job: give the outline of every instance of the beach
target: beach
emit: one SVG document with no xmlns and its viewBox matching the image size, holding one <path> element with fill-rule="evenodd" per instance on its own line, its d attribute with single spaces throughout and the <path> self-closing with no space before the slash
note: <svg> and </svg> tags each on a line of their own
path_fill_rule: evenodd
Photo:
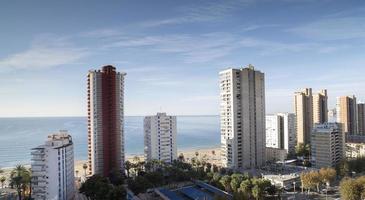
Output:
<svg viewBox="0 0 365 200">
<path fill-rule="evenodd" d="M 190 162 L 192 158 L 198 157 L 196 158 L 203 159 L 207 162 L 220 166 L 220 148 L 218 147 L 207 147 L 203 148 L 191 148 L 182 150 L 178 150 L 178 156 L 182 153 L 186 162 Z M 78 171 L 78 175 L 76 176 L 84 176 L 84 173 L 83 164 L 88 162 L 85 160 L 75 160 L 75 169 L 74 167 L 75 172 Z M 10 167 L 2 168 L 4 172 L 0 174 L 0 177 L 5 176 L 6 180 L 4 184 L 5 186 L 9 184 L 10 176 L 11 171 L 12 171 L 15 166 L 14 167 Z M 140 161 L 144 161 L 144 157 L 143 154 L 135 154 L 131 155 L 126 155 L 126 160 L 133 162 L 135 157 L 138 157 Z M 30 168 L 30 165 L 23 165 L 27 168 Z M 196 153 L 198 153 L 198 156 L 196 156 Z"/>
</svg>

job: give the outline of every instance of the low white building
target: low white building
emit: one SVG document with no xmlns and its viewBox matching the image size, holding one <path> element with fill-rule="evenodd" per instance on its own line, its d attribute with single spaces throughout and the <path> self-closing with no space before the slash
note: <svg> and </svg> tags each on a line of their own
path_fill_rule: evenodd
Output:
<svg viewBox="0 0 365 200">
<path fill-rule="evenodd" d="M 144 143 L 145 149 L 144 147 L 145 156 L 146 160 L 160 160 L 165 162 L 170 163 L 177 158 L 177 145 L 176 141 L 177 131 L 176 120 L 176 116 L 169 116 L 164 113 L 158 113 L 154 116 L 149 116 L 145 117 L 144 122 Z"/>
<path fill-rule="evenodd" d="M 365 157 L 365 143 L 346 143 L 346 157 L 351 158 Z"/>
<path fill-rule="evenodd" d="M 32 155 L 31 161 L 32 181 L 32 197 L 36 200 L 70 200 L 74 198 L 75 189 L 74 178 L 74 161 L 73 144 L 71 136 L 65 131 L 61 131 L 58 133 L 49 135 L 45 144 L 32 149 L 31 155 Z"/>
<path fill-rule="evenodd" d="M 279 188 L 283 188 L 289 190 L 289 189 L 293 189 L 295 186 L 298 191 L 301 185 L 300 176 L 301 175 L 295 174 L 277 175 L 273 174 L 269 174 L 267 175 L 263 175 L 263 178 L 266 179 L 270 181 L 272 185 L 274 185 Z"/>
</svg>

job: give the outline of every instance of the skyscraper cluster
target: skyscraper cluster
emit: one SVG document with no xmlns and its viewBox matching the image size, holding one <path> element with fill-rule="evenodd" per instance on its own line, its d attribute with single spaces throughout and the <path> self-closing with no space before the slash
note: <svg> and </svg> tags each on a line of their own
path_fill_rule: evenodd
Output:
<svg viewBox="0 0 365 200">
<path fill-rule="evenodd" d="M 302 91 L 296 92 L 294 96 L 294 110 L 296 118 L 297 144 L 310 144 L 310 138 L 313 126 L 313 124 L 318 123 L 324 123 L 328 121 L 328 105 L 327 100 L 328 102 L 327 90 L 322 90 L 318 93 L 313 95 L 311 88 L 307 88 Z"/>
</svg>

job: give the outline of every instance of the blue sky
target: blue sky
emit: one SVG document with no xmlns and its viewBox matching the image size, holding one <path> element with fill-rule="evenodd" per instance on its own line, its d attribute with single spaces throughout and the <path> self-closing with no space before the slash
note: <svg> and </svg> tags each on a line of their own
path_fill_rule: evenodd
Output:
<svg viewBox="0 0 365 200">
<path fill-rule="evenodd" d="M 335 107 L 335 96 L 355 94 L 361 100 L 365 100 L 365 2 L 352 0 L 280 0 L 162 1 L 44 1 L 4 1 L 0 3 L 0 116 L 86 116 L 86 75 L 89 69 L 96 69 L 105 64 L 113 64 L 121 71 L 126 72 L 125 115 L 141 115 L 152 114 L 161 110 L 176 115 L 219 114 L 219 103 L 218 72 L 222 69 L 245 66 L 251 63 L 266 74 L 266 113 L 283 112 L 292 112 L 293 92 L 305 87 L 312 87 L 314 91 L 324 88 L 328 88 L 330 108 Z"/>
</svg>

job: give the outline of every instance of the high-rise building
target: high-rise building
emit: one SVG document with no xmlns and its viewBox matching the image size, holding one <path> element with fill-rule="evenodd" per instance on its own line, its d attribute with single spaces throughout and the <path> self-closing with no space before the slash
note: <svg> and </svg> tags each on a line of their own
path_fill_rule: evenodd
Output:
<svg viewBox="0 0 365 200">
<path fill-rule="evenodd" d="M 250 64 L 249 67 L 240 69 L 230 69 L 219 72 L 220 86 L 220 108 L 221 142 L 221 151 L 222 163 L 224 167 L 239 169 L 253 169 L 262 166 L 265 162 L 265 146 L 266 141 L 265 136 L 265 88 L 264 73 L 256 70 Z"/>
<path fill-rule="evenodd" d="M 292 113 L 277 113 L 279 114 L 270 115 L 266 115 L 266 147 L 270 147 L 274 148 L 285 149 L 287 154 L 294 154 L 295 152 L 296 141 L 295 120 L 295 115 Z"/>
<path fill-rule="evenodd" d="M 358 119 L 358 134 L 361 135 L 365 135 L 365 105 L 364 103 L 360 103 L 357 105 Z"/>
<path fill-rule="evenodd" d="M 31 183 L 32 189 L 32 196 L 34 199 L 41 200 L 55 199 L 62 200 L 69 200 L 74 199 L 75 190 L 74 169 L 74 161 L 73 144 L 71 136 L 67 134 L 67 131 L 61 131 L 56 134 L 49 135 L 45 144 L 32 149 L 31 156 L 31 165 L 32 179 Z"/>
<path fill-rule="evenodd" d="M 313 94 L 313 123 L 323 123 L 328 122 L 328 105 L 327 100 L 328 102 L 327 90 L 324 89 L 319 92 L 315 94 Z"/>
<path fill-rule="evenodd" d="M 343 134 L 340 129 L 340 126 L 336 123 L 325 123 L 323 124 L 315 124 L 312 134 L 311 139 L 311 152 L 313 163 L 316 168 L 329 167 L 335 167 L 344 157 L 344 141 Z"/>
<path fill-rule="evenodd" d="M 88 78 L 88 161 L 89 175 L 98 174 L 108 176 L 112 170 L 124 170 L 124 78 L 126 74 L 124 73 L 117 72 L 115 67 L 109 65 L 103 67 L 102 70 L 95 70 L 89 71 Z"/>
<path fill-rule="evenodd" d="M 146 160 L 158 160 L 163 161 L 167 163 L 170 163 L 177 158 L 177 145 L 176 141 L 177 131 L 176 120 L 176 116 L 169 116 L 164 113 L 158 113 L 154 116 L 148 116 L 144 118 L 144 143 L 145 149 L 144 147 L 145 156 Z"/>
<path fill-rule="evenodd" d="M 356 97 L 354 96 L 342 96 L 337 98 L 337 112 L 337 122 L 341 124 L 341 128 L 344 133 L 349 134 L 357 134 L 357 122 L 358 124 L 357 117 L 357 108 Z"/>
<path fill-rule="evenodd" d="M 294 108 L 296 117 L 297 143 L 301 143 L 306 144 L 310 143 L 310 136 L 313 125 L 313 103 L 312 90 L 311 88 L 307 88 L 300 92 L 296 92 L 294 98 Z"/>
</svg>

